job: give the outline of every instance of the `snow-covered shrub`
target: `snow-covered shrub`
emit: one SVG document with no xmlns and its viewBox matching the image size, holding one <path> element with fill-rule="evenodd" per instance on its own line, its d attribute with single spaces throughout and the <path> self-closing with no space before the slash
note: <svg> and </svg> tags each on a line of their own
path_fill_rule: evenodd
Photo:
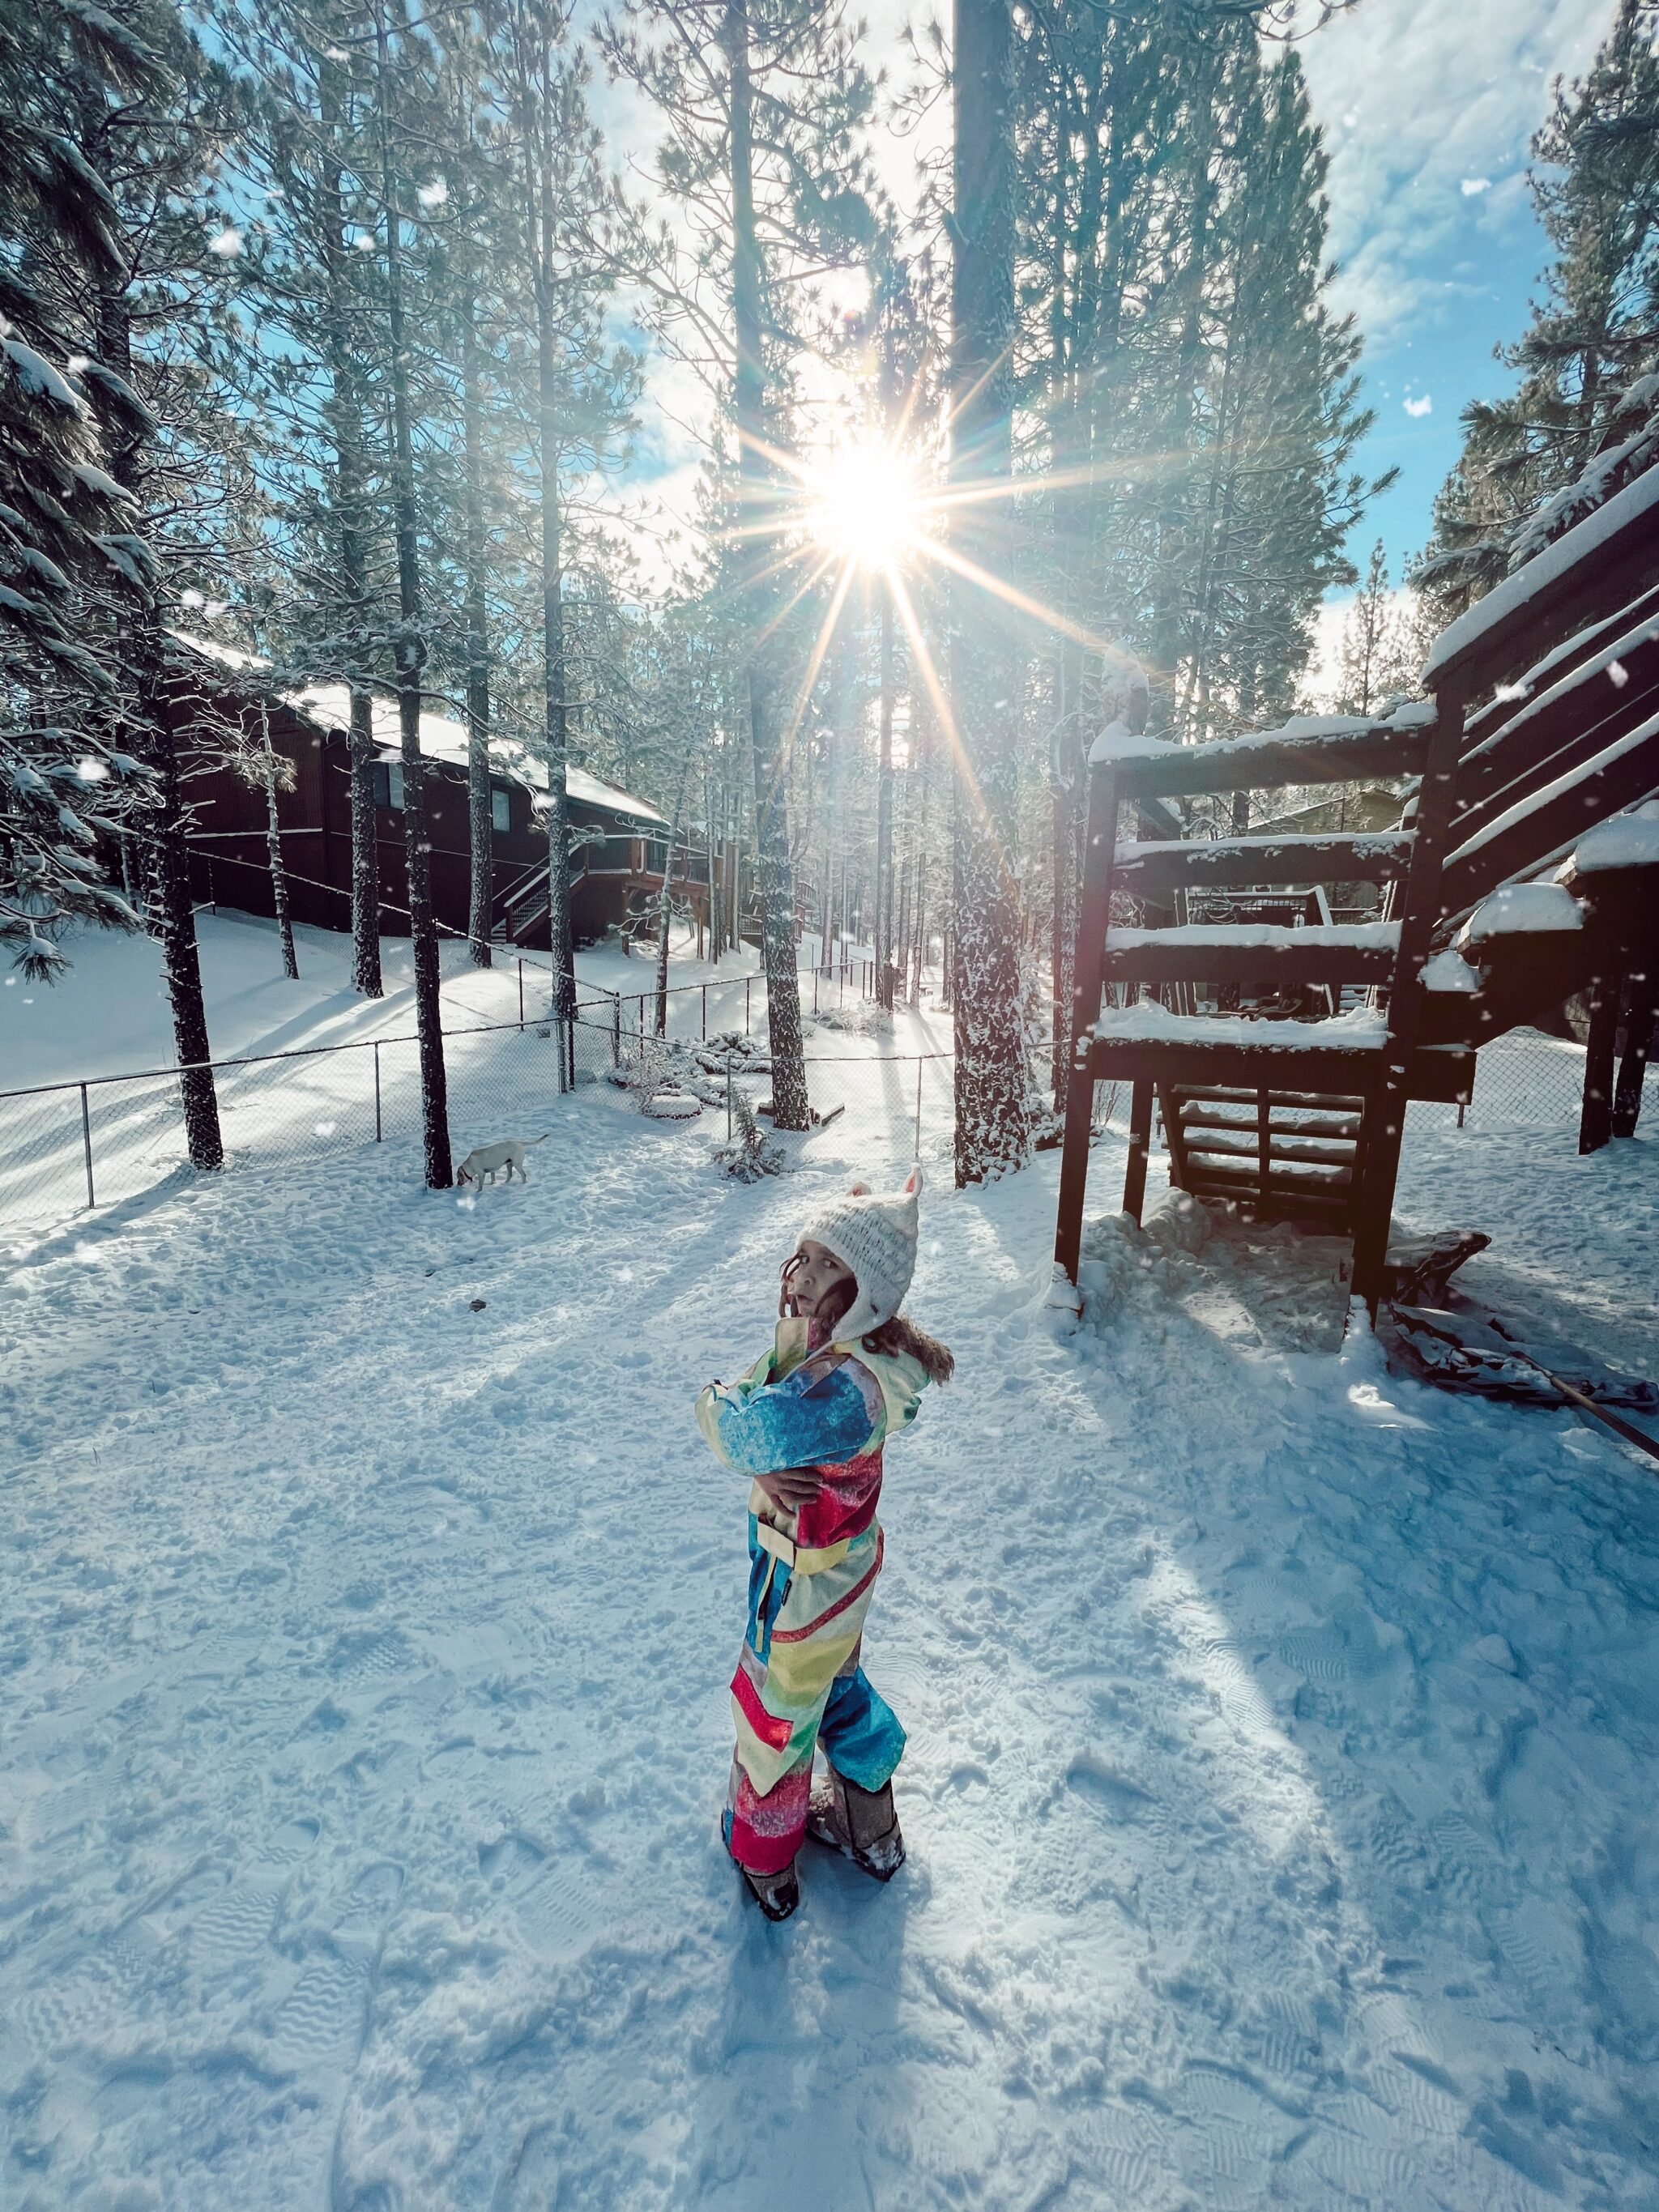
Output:
<svg viewBox="0 0 1659 2212">
<path fill-rule="evenodd" d="M 745 1094 L 735 1087 L 732 1095 L 733 1134 L 731 1139 L 716 1149 L 714 1158 L 725 1173 L 735 1180 L 747 1184 L 782 1171 L 786 1163 L 782 1147 L 758 1125 Z"/>
</svg>

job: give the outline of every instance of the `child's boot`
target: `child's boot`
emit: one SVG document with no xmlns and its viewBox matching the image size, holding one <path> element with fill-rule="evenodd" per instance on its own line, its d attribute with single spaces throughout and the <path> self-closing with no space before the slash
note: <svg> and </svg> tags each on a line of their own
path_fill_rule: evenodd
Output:
<svg viewBox="0 0 1659 2212">
<path fill-rule="evenodd" d="M 830 1766 L 814 1778 L 806 1829 L 810 1836 L 853 1860 L 861 1869 L 880 1881 L 890 1881 L 904 1862 L 905 1847 L 894 1806 L 890 1780 L 876 1792 L 866 1791 Z"/>
<path fill-rule="evenodd" d="M 788 1866 L 772 1875 L 761 1873 L 738 1864 L 747 1889 L 769 1920 L 778 1923 L 790 1917 L 799 1906 L 800 1892 L 795 1863 L 792 1861 Z"/>
</svg>

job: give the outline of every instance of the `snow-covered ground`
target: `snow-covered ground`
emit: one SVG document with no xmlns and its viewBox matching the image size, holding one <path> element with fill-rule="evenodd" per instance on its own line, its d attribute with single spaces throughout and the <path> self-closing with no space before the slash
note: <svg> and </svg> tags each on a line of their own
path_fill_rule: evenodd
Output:
<svg viewBox="0 0 1659 2212">
<path fill-rule="evenodd" d="M 809 1206 L 868 1156 L 908 1151 L 906 1101 L 842 1116 L 797 1146 L 792 1174 L 742 1189 L 710 1167 L 714 1127 L 652 1125 L 605 1085 L 553 1103 L 529 1183 L 465 1204 L 417 1188 L 406 1146 L 162 1186 L 40 1237 L 9 1237 L 0 1285 L 0 2177 L 5 2204 L 214 2212 L 544 2212 L 586 2207 L 1254 2212 L 1261 2204 L 1494 2212 L 1659 2203 L 1659 1873 L 1652 1784 L 1659 1722 L 1659 1487 L 1650 1467 L 1572 1418 L 1450 1398 L 1388 1377 L 1367 1339 L 1342 1343 L 1336 1246 L 1164 1207 L 1142 1239 L 1112 1221 L 1121 1148 L 1096 1155 L 1086 1328 L 1066 1339 L 1043 1308 L 1056 1158 L 986 1191 L 930 1190 L 913 1310 L 955 1346 L 961 1372 L 890 1455 L 887 1556 L 866 1656 L 911 1731 L 898 1785 L 911 1862 L 888 1890 L 814 1856 L 800 1915 L 775 1929 L 745 1906 L 715 1837 L 744 1586 L 743 1496 L 698 1443 L 689 1401 L 765 1340 L 778 1266 Z M 1659 1147 L 1646 1137 L 1579 1162 L 1559 1128 L 1481 1138 L 1433 1123 L 1413 1133 L 1401 1212 L 1493 1231 L 1492 1267 L 1534 1301 L 1654 1342 Z"/>
<path fill-rule="evenodd" d="M 350 988 L 350 940 L 336 932 L 298 930 L 298 980 L 284 976 L 274 923 L 228 912 L 197 917 L 223 1140 L 234 1168 L 258 1170 L 328 1158 L 344 1173 L 365 1145 L 417 1142 L 419 1111 L 412 975 L 407 939 L 383 939 L 384 998 L 366 1002 Z M 87 1152 L 91 1151 L 94 1202 L 100 1206 L 137 1197 L 183 1169 L 186 1150 L 159 948 L 149 938 L 82 931 L 69 942 L 74 963 L 56 986 L 25 986 L 14 975 L 0 993 L 0 1228 L 70 1218 L 87 1204 Z M 452 1128 L 457 1158 L 479 1139 L 539 1129 L 542 1099 L 557 1086 L 556 1044 L 534 1021 L 548 1006 L 552 978 L 544 957 L 500 953 L 491 970 L 475 969 L 462 943 L 441 946 Z M 696 958 L 695 936 L 677 931 L 671 956 L 668 1036 L 682 1041 L 765 1030 L 766 992 L 749 950 L 716 962 Z M 611 1038 L 654 1028 L 655 963 L 605 945 L 577 955 L 584 1024 L 577 1061 L 586 1075 L 611 1064 Z M 949 1048 L 949 1024 L 901 1015 L 897 1033 L 816 1044 L 826 1064 L 814 1082 L 823 1106 L 855 1104 L 865 1091 L 833 1060 Z M 832 977 L 803 974 L 799 985 L 805 1012 L 862 1020 L 859 975 L 842 967 Z M 886 1131 L 885 1096 L 902 1087 L 894 1070 L 883 1081 L 879 1131 Z M 931 1090 L 948 1120 L 948 1082 L 934 1069 Z M 807 938 L 800 957 L 816 959 L 817 939 Z M 906 1096 L 915 1105 L 913 1061 Z"/>
</svg>

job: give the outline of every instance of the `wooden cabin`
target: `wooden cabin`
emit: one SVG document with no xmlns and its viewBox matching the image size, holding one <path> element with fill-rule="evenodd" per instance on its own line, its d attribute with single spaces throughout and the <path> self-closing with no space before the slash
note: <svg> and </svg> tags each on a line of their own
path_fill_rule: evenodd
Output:
<svg viewBox="0 0 1659 2212">
<path fill-rule="evenodd" d="M 294 921 L 338 931 L 350 928 L 351 854 L 348 687 L 339 683 L 267 694 L 258 687 L 258 662 L 216 644 L 174 635 L 173 720 L 191 812 L 192 891 L 196 899 L 253 914 L 273 915 L 265 790 L 227 763 L 227 740 L 235 735 L 251 750 L 264 742 L 293 766 L 292 789 L 278 793 L 277 816 Z M 652 905 L 661 894 L 670 826 L 657 808 L 572 763 L 566 769 L 567 805 L 572 833 L 572 930 L 577 945 L 593 944 Z M 492 739 L 492 935 L 498 943 L 548 949 L 547 769 L 534 752 L 508 738 Z M 434 908 L 441 933 L 464 936 L 469 928 L 470 885 L 466 729 L 459 720 L 428 709 L 421 721 Z M 409 933 L 402 804 L 401 737 L 396 700 L 376 695 L 373 708 L 376 846 L 382 933 Z M 710 857 L 707 843 L 694 835 L 689 855 L 681 840 L 673 851 L 672 896 L 702 923 L 708 921 Z M 736 854 L 720 844 L 713 857 L 730 890 Z"/>
</svg>

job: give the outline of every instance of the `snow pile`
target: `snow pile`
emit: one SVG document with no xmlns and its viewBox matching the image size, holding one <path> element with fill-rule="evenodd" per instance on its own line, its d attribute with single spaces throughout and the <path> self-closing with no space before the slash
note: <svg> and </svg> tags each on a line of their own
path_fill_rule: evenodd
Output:
<svg viewBox="0 0 1659 2212">
<path fill-rule="evenodd" d="M 1281 1019 L 1253 1020 L 1241 1016 L 1181 1015 L 1152 1000 L 1124 1007 L 1106 1007 L 1093 1031 L 1102 1042 L 1169 1042 L 1187 1045 L 1244 1046 L 1297 1051 L 1322 1049 L 1372 1051 L 1380 1049 L 1387 1038 L 1387 1025 L 1382 1015 L 1359 1006 L 1334 1017 L 1313 1022 Z"/>
<path fill-rule="evenodd" d="M 1459 946 L 1476 945 L 1495 937 L 1523 934 L 1551 934 L 1583 929 L 1584 908 L 1564 887 L 1553 882 L 1506 884 L 1484 900 L 1460 930 L 1455 943 Z"/>
<path fill-rule="evenodd" d="M 1611 817 L 1595 825 L 1577 842 L 1569 865 L 1575 876 L 1620 869 L 1659 865 L 1659 800 L 1650 800 L 1633 810 Z"/>
<path fill-rule="evenodd" d="M 1424 963 L 1420 979 L 1424 990 L 1448 994 L 1478 994 L 1482 988 L 1480 977 L 1457 951 L 1449 948 L 1433 955 Z"/>
</svg>

